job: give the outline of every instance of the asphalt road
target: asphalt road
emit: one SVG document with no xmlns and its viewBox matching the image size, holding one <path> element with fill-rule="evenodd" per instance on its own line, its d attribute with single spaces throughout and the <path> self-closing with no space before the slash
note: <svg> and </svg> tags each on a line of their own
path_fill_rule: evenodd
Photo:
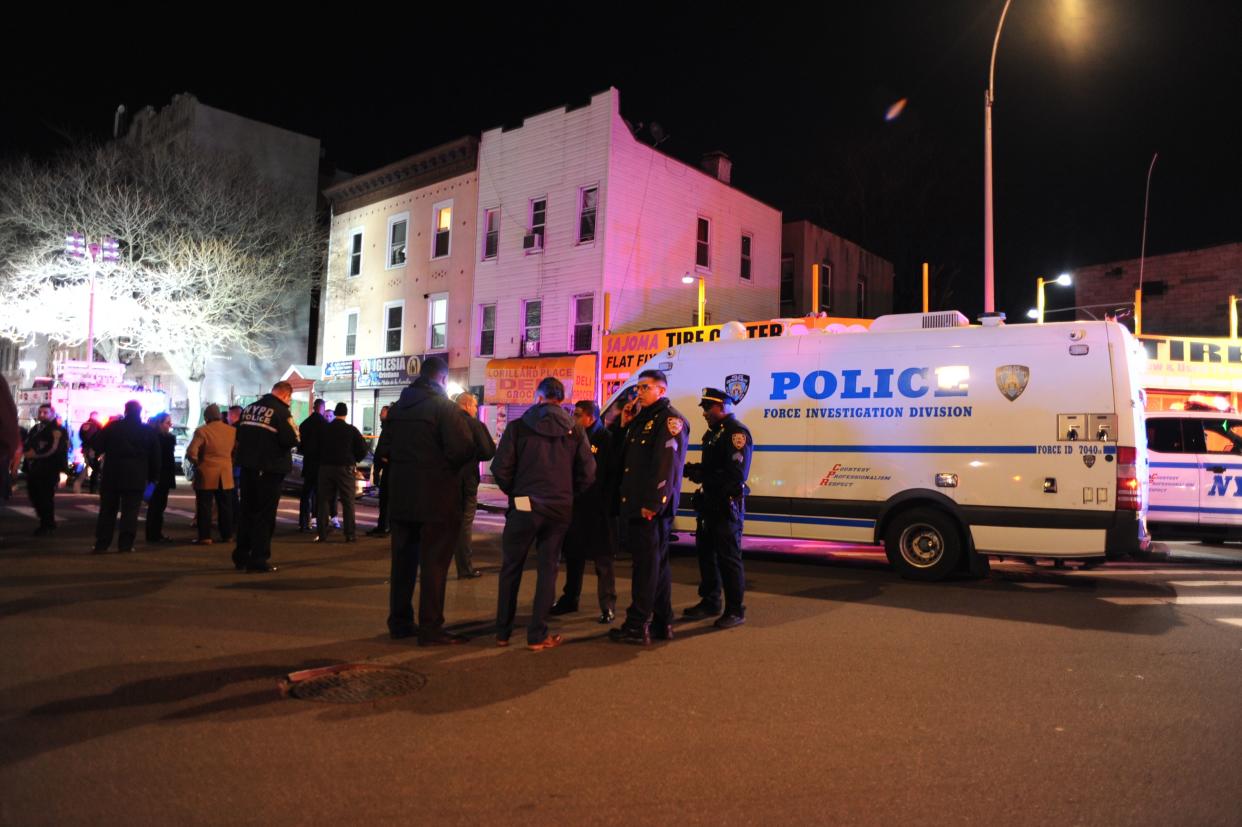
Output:
<svg viewBox="0 0 1242 827">
<path fill-rule="evenodd" d="M 723 633 L 704 622 L 681 624 L 676 640 L 643 649 L 608 642 L 589 608 L 554 624 L 571 642 L 547 653 L 492 646 L 500 515 L 480 515 L 475 553 L 489 575 L 448 584 L 449 623 L 478 638 L 463 647 L 423 649 L 385 635 L 387 542 L 317 544 L 294 532 L 296 502 L 285 499 L 274 554 L 275 576 L 234 573 L 226 546 L 142 548 L 132 554 L 88 555 L 94 504 L 88 497 L 61 496 L 57 537 L 31 538 L 23 501 L 0 514 L 0 822 L 6 825 L 331 823 L 480 824 L 940 824 L 1238 824 L 1242 814 L 1242 569 L 1238 545 L 1212 551 L 1222 561 L 1134 562 L 1085 571 L 1006 562 L 987 579 L 928 585 L 901 581 L 870 548 L 782 542 L 753 544 L 748 561 L 748 623 Z M 403 694 L 356 704 L 284 698 L 277 683 L 290 672 L 345 663 L 386 665 L 402 671 L 353 679 L 355 688 L 395 680 Z M 696 602 L 697 565 L 685 548 L 673 561 L 675 606 Z M 169 533 L 189 540 L 189 497 L 174 495 Z M 529 609 L 534 577 L 527 572 L 520 607 Z M 620 562 L 620 593 L 629 595 L 628 563 Z"/>
</svg>

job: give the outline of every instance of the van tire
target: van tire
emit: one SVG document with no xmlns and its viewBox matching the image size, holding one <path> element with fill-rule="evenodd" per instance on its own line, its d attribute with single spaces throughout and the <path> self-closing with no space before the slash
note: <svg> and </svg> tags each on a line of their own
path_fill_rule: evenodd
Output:
<svg viewBox="0 0 1242 827">
<path fill-rule="evenodd" d="M 890 563 L 904 578 L 925 581 L 942 580 L 958 570 L 963 551 L 960 528 L 950 515 L 933 508 L 914 508 L 902 512 L 893 517 L 885 532 L 885 550 Z"/>
</svg>

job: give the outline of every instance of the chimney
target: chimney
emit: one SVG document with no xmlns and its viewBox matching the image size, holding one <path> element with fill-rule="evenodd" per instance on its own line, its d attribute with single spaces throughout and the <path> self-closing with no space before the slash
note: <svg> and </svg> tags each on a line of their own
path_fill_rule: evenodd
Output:
<svg viewBox="0 0 1242 827">
<path fill-rule="evenodd" d="M 721 151 L 714 151 L 705 154 L 702 159 L 700 165 L 703 170 L 725 184 L 731 184 L 731 170 L 732 164 L 727 154 Z"/>
</svg>

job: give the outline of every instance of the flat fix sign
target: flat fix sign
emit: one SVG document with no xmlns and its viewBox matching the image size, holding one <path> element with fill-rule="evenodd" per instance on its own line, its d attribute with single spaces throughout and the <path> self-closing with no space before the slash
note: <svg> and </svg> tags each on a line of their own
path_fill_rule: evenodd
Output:
<svg viewBox="0 0 1242 827">
<path fill-rule="evenodd" d="M 1230 393 L 1242 388 L 1242 341 L 1225 338 L 1196 338 L 1144 335 L 1139 337 L 1148 355 L 1145 387 L 1155 389 L 1205 391 Z"/>
<path fill-rule="evenodd" d="M 644 366 L 646 362 L 665 349 L 694 342 L 714 341 L 720 338 L 723 325 L 708 325 L 614 334 L 603 336 L 603 378 L 605 382 L 619 382 Z M 744 323 L 749 338 L 765 338 L 786 335 L 791 325 L 800 324 L 809 329 L 821 329 L 833 324 L 870 326 L 871 320 L 848 318 L 802 318 L 796 319 L 778 319 Z"/>
</svg>

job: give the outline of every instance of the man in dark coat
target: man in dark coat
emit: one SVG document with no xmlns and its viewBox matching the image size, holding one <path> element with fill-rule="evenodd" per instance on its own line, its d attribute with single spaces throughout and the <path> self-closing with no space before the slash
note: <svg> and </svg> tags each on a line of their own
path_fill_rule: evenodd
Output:
<svg viewBox="0 0 1242 827">
<path fill-rule="evenodd" d="M 496 446 L 486 426 L 477 419 L 478 407 L 477 399 L 472 393 L 464 392 L 458 395 L 456 402 L 467 422 L 473 436 L 476 449 L 475 461 L 468 463 L 462 471 L 463 503 L 463 516 L 461 532 L 456 548 L 455 557 L 458 579 L 468 579 L 482 576 L 482 572 L 473 566 L 471 544 L 473 523 L 477 508 L 477 494 L 480 481 L 479 462 L 491 460 L 496 452 Z"/>
<path fill-rule="evenodd" d="M 575 498 L 595 481 L 595 463 L 583 429 L 560 407 L 565 393 L 561 381 L 549 376 L 541 381 L 536 391 L 536 403 L 516 422 L 510 423 L 502 435 L 491 469 L 499 488 L 510 497 L 502 543 L 502 567 L 498 591 L 497 624 L 497 645 L 507 646 L 512 631 L 523 568 L 532 542 L 537 546 L 537 580 L 533 610 L 527 630 L 528 648 L 539 650 L 561 645 L 562 636 L 549 633 L 546 621 L 555 597 L 557 572 L 562 544 L 570 523 Z"/>
<path fill-rule="evenodd" d="M 356 486 L 356 463 L 365 458 L 368 450 L 367 443 L 357 428 L 347 422 L 348 406 L 343 402 L 336 404 L 333 419 L 319 436 L 319 466 L 317 518 L 318 533 L 316 541 L 326 541 L 330 528 L 328 501 L 339 499 L 343 511 L 345 541 L 356 542 L 355 498 Z"/>
<path fill-rule="evenodd" d="M 317 514 L 317 497 L 322 433 L 328 424 L 324 415 L 325 401 L 322 397 L 314 401 L 312 413 L 299 425 L 300 445 L 300 453 L 302 457 L 302 485 L 299 503 L 299 531 L 310 531 L 310 519 Z M 320 526 L 320 531 L 324 531 L 324 526 Z"/>
<path fill-rule="evenodd" d="M 403 392 L 391 409 L 375 455 L 388 461 L 391 488 L 390 513 L 392 552 L 388 628 L 393 639 L 417 635 L 420 646 L 464 643 L 465 637 L 444 631 L 444 600 L 447 574 L 462 520 L 462 489 L 460 477 L 463 466 L 474 460 L 475 448 L 469 429 L 456 406 L 446 397 L 447 363 L 435 356 L 424 359 L 419 378 Z M 418 624 L 414 623 L 412 600 L 415 581 L 421 565 L 422 571 Z"/>
<path fill-rule="evenodd" d="M 4 504 L 11 496 L 11 477 L 16 467 L 22 446 L 22 440 L 19 428 L 18 417 L 15 401 L 6 379 L 0 373 L 0 505 Z"/>
<path fill-rule="evenodd" d="M 150 427 L 155 431 L 159 450 L 159 475 L 154 487 L 148 504 L 145 528 L 146 543 L 155 544 L 168 544 L 175 541 L 163 533 L 164 517 L 170 491 L 176 487 L 175 476 L 176 465 L 175 458 L 176 437 L 171 433 L 172 423 L 169 414 L 163 411 L 150 419 Z"/>
<path fill-rule="evenodd" d="M 94 440 L 95 447 L 102 459 L 100 490 L 100 508 L 97 521 L 94 554 L 108 551 L 117 528 L 117 513 L 120 509 L 118 547 L 121 552 L 132 552 L 137 531 L 137 522 L 143 493 L 148 484 L 157 482 L 160 475 L 160 453 L 156 432 L 141 420 L 141 403 L 134 399 L 125 403 L 123 418 L 109 423 Z"/>
<path fill-rule="evenodd" d="M 96 452 L 93 446 L 94 437 L 99 433 L 102 427 L 98 420 L 98 412 L 92 411 L 86 421 L 79 428 L 79 442 L 86 469 L 84 473 L 88 475 L 88 490 L 93 496 L 97 490 L 99 471 L 99 464 Z M 75 484 L 75 493 L 80 493 L 80 479 Z"/>
<path fill-rule="evenodd" d="M 566 581 L 562 595 L 549 614 L 562 615 L 578 611 L 586 562 L 592 559 L 595 568 L 601 624 L 611 623 L 615 615 L 616 596 L 613 560 L 616 542 L 616 518 L 611 512 L 609 497 L 611 487 L 608 474 L 612 461 L 612 437 L 600 419 L 598 405 L 592 400 L 582 400 L 575 403 L 574 420 L 586 433 L 596 465 L 596 478 L 593 484 L 575 498 L 572 519 L 563 547 L 566 564 Z"/>
<path fill-rule="evenodd" d="M 388 507 L 389 499 L 389 489 L 387 469 L 387 461 L 375 456 L 372 467 L 372 483 L 378 490 L 378 514 L 376 527 L 366 532 L 368 536 L 388 536 L 389 532 Z M 381 407 L 379 414 L 380 423 L 379 430 L 382 439 L 382 433 L 387 421 L 389 406 L 385 405 Z"/>
<path fill-rule="evenodd" d="M 732 413 L 733 398 L 724 391 L 713 388 L 703 388 L 700 404 L 709 429 L 703 439 L 702 462 L 685 464 L 684 475 L 703 487 L 692 498 L 697 513 L 696 544 L 700 570 L 699 603 L 683 611 L 686 618 L 699 619 L 720 615 L 714 625 L 719 628 L 730 628 L 743 624 L 745 619 L 744 595 L 745 581 L 741 544 L 745 513 L 744 504 L 753 449 L 753 440 L 749 431 Z M 721 589 L 725 597 L 723 615 L 721 611 Z"/>
<path fill-rule="evenodd" d="M 671 574 L 668 557 L 668 545 L 672 522 L 677 512 L 689 431 L 688 421 L 667 400 L 667 378 L 660 370 L 645 370 L 639 375 L 637 399 L 623 410 L 620 422 L 624 443 L 624 468 L 621 481 L 620 519 L 624 521 L 624 543 L 633 559 L 632 600 L 623 625 L 610 631 L 610 638 L 616 641 L 646 645 L 653 638 L 672 639 Z"/>
<path fill-rule="evenodd" d="M 300 441 L 289 406 L 292 398 L 292 386 L 281 380 L 274 385 L 271 392 L 245 408 L 238 426 L 236 454 L 237 462 L 242 468 L 241 518 L 239 522 L 238 543 L 233 553 L 234 568 L 253 573 L 274 573 L 278 569 L 270 564 L 271 542 L 280 495 L 280 487 L 284 477 L 292 468 L 291 451 Z"/>
<path fill-rule="evenodd" d="M 39 406 L 37 414 L 38 421 L 25 438 L 23 456 L 26 461 L 26 480 L 28 495 L 39 520 L 39 526 L 33 534 L 39 536 L 51 533 L 56 527 L 54 512 L 55 491 L 61 474 L 65 468 L 66 449 L 63 430 L 57 426 L 55 413 L 48 403 Z"/>
</svg>

